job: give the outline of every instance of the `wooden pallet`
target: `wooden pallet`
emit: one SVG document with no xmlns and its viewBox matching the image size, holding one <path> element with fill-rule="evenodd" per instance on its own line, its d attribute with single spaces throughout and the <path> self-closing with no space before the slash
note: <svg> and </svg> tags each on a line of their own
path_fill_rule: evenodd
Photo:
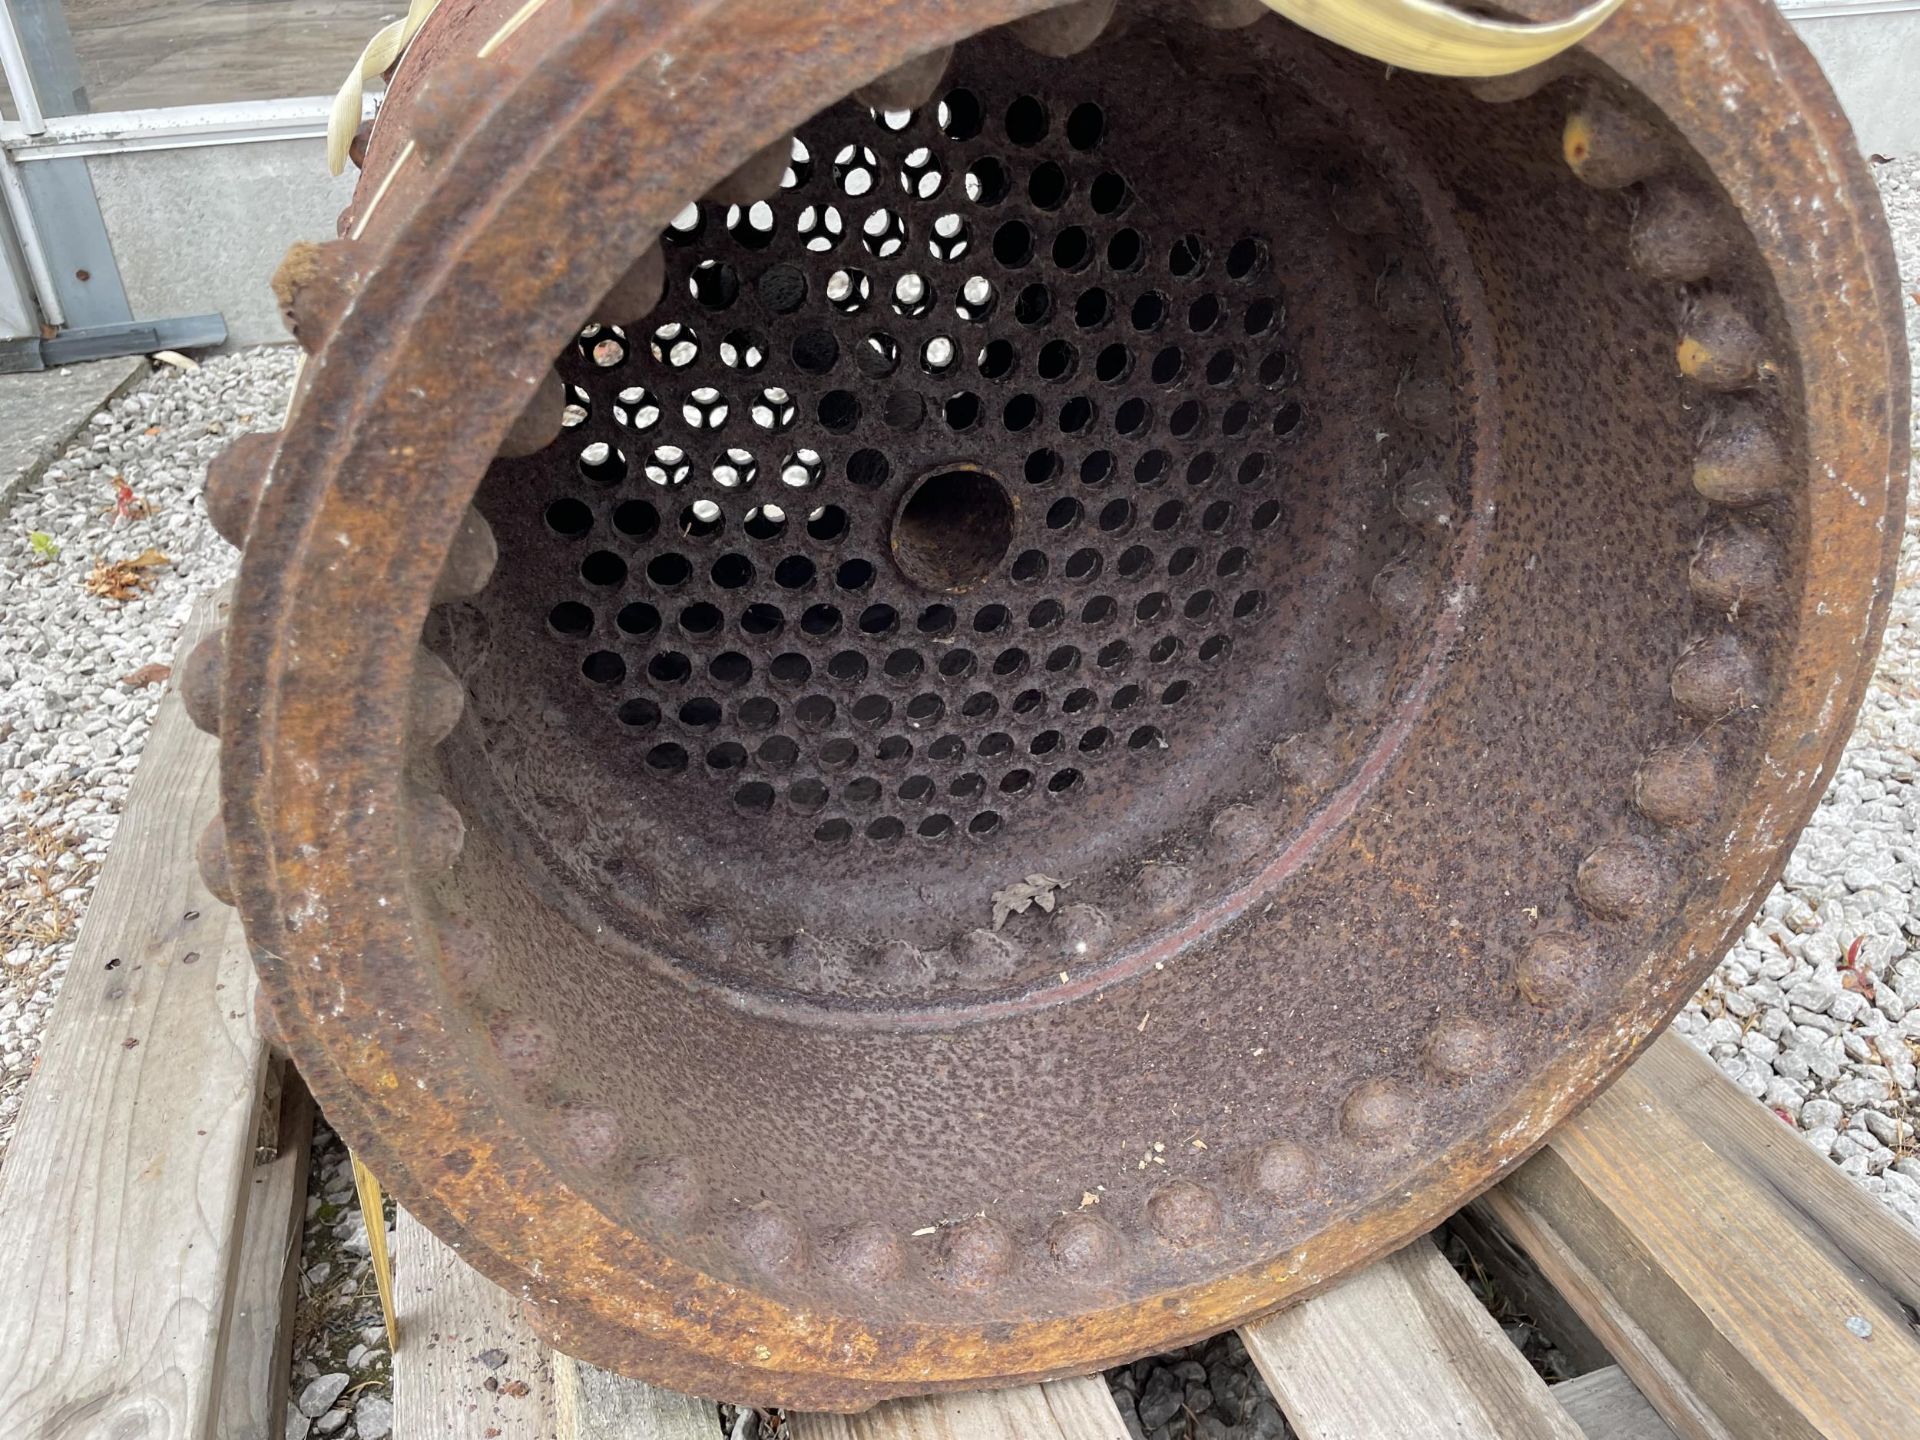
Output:
<svg viewBox="0 0 1920 1440">
<path fill-rule="evenodd" d="M 1678 1038 L 1667 1036 L 1530 1162 L 1452 1222 L 1497 1280 L 1588 1374 L 1551 1387 L 1536 1375 L 1427 1238 L 1241 1335 L 1275 1399 L 1301 1437 L 1613 1440 L 1920 1440 L 1920 1241 Z M 311 1110 L 294 1078 L 286 1082 L 252 1023 L 252 975 L 237 921 L 202 890 L 189 857 L 214 800 L 214 744 L 192 728 L 172 695 L 164 701 L 47 1032 L 37 1076 L 0 1178 L 0 1436 L 13 1440 L 262 1440 L 280 1435 Z M 710 1440 L 721 1434 L 714 1406 L 598 1372 L 545 1351 L 512 1302 L 403 1213 L 395 1242 L 401 1344 L 395 1358 L 396 1440 Z M 888 1404 L 860 1417 L 791 1416 L 792 1440 L 1120 1440 L 1126 1432 L 1105 1384 L 1097 1376 L 1013 1390 Z M 217 619 L 211 601 L 189 623 L 186 646 Z"/>
</svg>

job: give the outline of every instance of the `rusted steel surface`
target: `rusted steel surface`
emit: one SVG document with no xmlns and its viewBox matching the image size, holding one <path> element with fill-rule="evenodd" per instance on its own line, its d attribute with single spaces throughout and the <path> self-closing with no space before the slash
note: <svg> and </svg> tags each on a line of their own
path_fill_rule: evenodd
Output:
<svg viewBox="0 0 1920 1440">
<path fill-rule="evenodd" d="M 1895 275 L 1875 194 L 1814 65 L 1766 5 L 1637 5 L 1550 72 L 1481 88 L 1381 72 L 1274 19 L 1218 31 L 1176 6 L 1128 7 L 1080 54 L 992 28 L 1040 7 L 1004 4 L 551 4 L 476 60 L 513 5 L 444 5 L 400 67 L 339 245 L 289 257 L 280 297 L 311 364 L 278 449 L 237 451 L 216 477 L 223 532 L 246 532 L 239 604 L 195 712 L 222 734 L 225 831 L 203 846 L 244 912 L 280 1030 L 330 1116 L 399 1196 L 578 1356 L 701 1395 L 820 1409 L 1090 1369 L 1211 1333 L 1286 1302 L 1429 1226 L 1523 1157 L 1669 1017 L 1758 903 L 1835 763 L 1872 660 L 1900 529 L 1907 418 Z M 908 112 L 826 100 L 865 88 Z"/>
</svg>

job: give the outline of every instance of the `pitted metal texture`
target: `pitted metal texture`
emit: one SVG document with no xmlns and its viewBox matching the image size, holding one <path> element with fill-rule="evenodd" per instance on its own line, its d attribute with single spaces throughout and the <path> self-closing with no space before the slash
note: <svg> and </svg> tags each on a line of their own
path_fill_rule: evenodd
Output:
<svg viewBox="0 0 1920 1440">
<path fill-rule="evenodd" d="M 1430 1225 L 1516 1162 L 1633 1056 L 1747 920 L 1831 770 L 1870 665 L 1900 529 L 1907 424 L 1898 289 L 1872 189 L 1812 63 L 1769 6 L 1648 0 L 1542 71 L 1478 87 L 1381 72 L 1248 7 L 837 0 L 832 21 L 756 0 L 532 6 L 449 0 L 397 73 L 338 245 L 297 250 L 277 283 L 309 364 L 287 432 L 235 446 L 209 476 L 209 512 L 246 554 L 231 624 L 183 672 L 196 719 L 223 737 L 223 818 L 200 846 L 210 885 L 241 905 L 277 1026 L 330 1116 L 397 1194 L 573 1353 L 689 1392 L 813 1408 L 1088 1370 L 1214 1332 L 1299 1297 Z"/>
<path fill-rule="evenodd" d="M 1258 204 L 1186 178 L 1191 148 L 1153 135 L 1183 86 L 1083 64 L 1062 74 L 1004 41 L 978 44 L 919 112 L 842 103 L 800 129 L 777 193 L 748 205 L 699 202 L 667 228 L 665 297 L 640 326 L 589 325 L 559 363 L 570 401 L 560 441 L 534 457 L 500 464 L 476 500 L 514 562 L 475 600 L 492 660 L 473 680 L 508 724 L 551 709 L 593 755 L 592 786 L 646 798 L 633 815 L 672 816 L 682 847 L 628 848 L 610 878 L 586 846 L 547 846 L 569 882 L 632 914 L 657 950 L 748 988 L 920 1004 L 1012 992 L 1084 965 L 1180 917 L 1140 890 L 1137 872 L 1226 805 L 1268 800 L 1285 786 L 1272 747 L 1344 705 L 1369 733 L 1422 651 L 1456 536 L 1456 423 L 1450 398 L 1388 438 L 1366 429 L 1415 371 L 1451 389 L 1440 304 L 1407 220 L 1391 210 L 1385 235 L 1354 234 L 1329 202 L 1391 185 L 1327 123 L 1310 121 L 1243 176 Z M 993 897 L 1056 870 L 1072 880 L 1057 898 L 1087 931 L 1062 948 L 1031 934 L 1044 911 L 1008 927 Z M 822 879 L 843 851 L 898 884 L 872 903 Z M 1367 400 L 1325 419 L 1310 412 L 1315 365 Z M 504 790 L 553 791 L 546 747 L 513 774 L 493 747 Z M 1288 292 L 1323 295 L 1309 339 L 1289 334 Z M 1191 899 L 1245 877 L 1258 846 L 1248 842 Z M 1398 556 L 1386 615 L 1364 586 Z"/>
</svg>

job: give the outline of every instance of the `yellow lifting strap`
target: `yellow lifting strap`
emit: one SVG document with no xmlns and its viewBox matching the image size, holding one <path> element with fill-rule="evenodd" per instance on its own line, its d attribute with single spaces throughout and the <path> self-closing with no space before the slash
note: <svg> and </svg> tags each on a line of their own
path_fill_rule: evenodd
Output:
<svg viewBox="0 0 1920 1440">
<path fill-rule="evenodd" d="M 1389 65 L 1413 71 L 1455 77 L 1489 77 L 1510 74 L 1548 60 L 1583 39 L 1618 8 L 1623 0 L 1599 0 L 1564 20 L 1535 25 L 1483 19 L 1429 0 L 1264 0 L 1275 11 L 1317 35 Z M 352 138 L 360 123 L 364 82 L 391 66 L 435 7 L 437 0 L 411 0 L 408 16 L 375 34 L 336 96 L 328 123 L 328 163 L 331 174 L 342 173 Z M 482 58 L 548 0 L 528 0 L 481 52 Z"/>
<path fill-rule="evenodd" d="M 394 1296 L 394 1269 L 388 1249 L 383 1192 L 379 1182 L 356 1154 L 350 1152 L 351 1166 L 357 1197 L 368 1237 L 370 1258 L 391 1354 L 398 1350 L 400 1338 Z"/>
<path fill-rule="evenodd" d="M 329 115 L 327 135 L 327 161 L 330 174 L 341 175 L 348 158 L 350 144 L 362 120 L 364 87 L 367 80 L 384 73 L 402 54 L 414 35 L 436 8 L 438 0 L 410 0 L 407 16 L 380 29 L 368 43 L 335 96 Z"/>
<path fill-rule="evenodd" d="M 1599 0 L 1564 20 L 1536 25 L 1492 20 L 1474 16 L 1430 0 L 1265 0 L 1270 7 L 1303 28 L 1344 47 L 1399 68 L 1443 76 L 1483 78 L 1510 74 L 1543 62 L 1580 41 L 1618 8 L 1623 0 Z"/>
</svg>

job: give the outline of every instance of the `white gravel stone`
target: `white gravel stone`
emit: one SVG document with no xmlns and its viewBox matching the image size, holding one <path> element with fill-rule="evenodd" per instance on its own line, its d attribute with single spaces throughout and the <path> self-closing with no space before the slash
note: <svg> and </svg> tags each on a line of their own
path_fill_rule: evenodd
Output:
<svg viewBox="0 0 1920 1440">
<path fill-rule="evenodd" d="M 343 1371 L 319 1377 L 308 1383 L 301 1392 L 296 1406 L 303 1415 L 316 1419 L 326 1413 L 345 1390 L 350 1382 L 350 1376 Z"/>
<path fill-rule="evenodd" d="M 1842 1107 L 1831 1099 L 1822 1098 L 1806 1100 L 1801 1107 L 1798 1118 L 1802 1128 L 1809 1131 L 1822 1130 L 1837 1130 L 1844 1117 Z"/>
<path fill-rule="evenodd" d="M 383 1440 L 392 1432 L 393 1406 L 387 1399 L 377 1394 L 369 1393 L 362 1396 L 354 1410 L 355 1428 L 360 1440 Z"/>
</svg>

